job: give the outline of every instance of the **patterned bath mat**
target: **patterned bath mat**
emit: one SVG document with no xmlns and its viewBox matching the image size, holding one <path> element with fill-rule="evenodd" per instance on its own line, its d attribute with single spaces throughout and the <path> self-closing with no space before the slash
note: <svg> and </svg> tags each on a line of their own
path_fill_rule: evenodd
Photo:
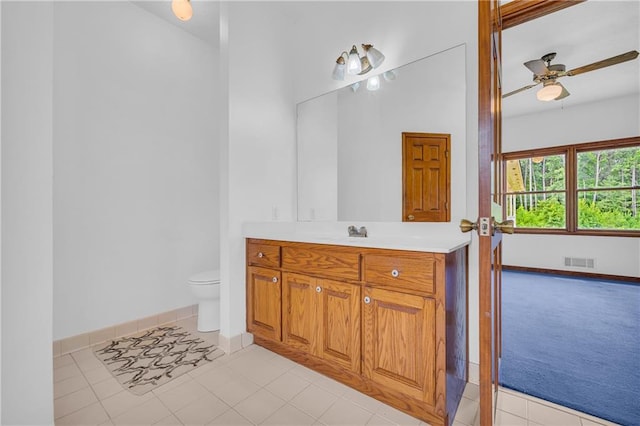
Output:
<svg viewBox="0 0 640 426">
<path fill-rule="evenodd" d="M 153 329 L 131 336 L 112 341 L 105 346 L 99 345 L 94 349 L 94 353 L 121 384 L 133 394 L 142 395 L 171 380 L 191 370 L 224 354 L 222 350 L 192 335 L 183 328 L 175 326 L 168 326 Z"/>
</svg>

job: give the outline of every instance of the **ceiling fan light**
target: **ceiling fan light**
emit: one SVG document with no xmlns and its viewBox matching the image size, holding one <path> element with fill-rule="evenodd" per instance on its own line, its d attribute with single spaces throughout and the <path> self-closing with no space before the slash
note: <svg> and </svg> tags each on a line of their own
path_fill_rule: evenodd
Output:
<svg viewBox="0 0 640 426">
<path fill-rule="evenodd" d="M 193 10 L 191 5 L 190 0 L 172 0 L 172 10 L 175 16 L 179 19 L 183 21 L 187 21 L 191 19 L 193 15 Z"/>
<path fill-rule="evenodd" d="M 562 86 L 554 82 L 545 83 L 543 88 L 540 89 L 537 93 L 537 99 L 541 101 L 550 101 L 556 99 L 562 92 Z"/>
</svg>

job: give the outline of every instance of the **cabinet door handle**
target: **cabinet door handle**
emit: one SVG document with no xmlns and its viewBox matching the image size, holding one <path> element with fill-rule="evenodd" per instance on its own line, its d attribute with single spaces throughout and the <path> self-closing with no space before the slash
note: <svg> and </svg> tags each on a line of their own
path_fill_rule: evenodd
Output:
<svg viewBox="0 0 640 426">
<path fill-rule="evenodd" d="M 264 256 L 265 255 L 261 252 L 259 252 L 257 256 L 259 257 L 257 258 L 263 258 Z"/>
<path fill-rule="evenodd" d="M 364 299 L 364 303 L 366 304 L 370 304 L 371 300 L 372 299 L 368 296 L 365 296 Z"/>
<path fill-rule="evenodd" d="M 415 216 L 413 215 L 408 215 L 408 217 L 407 217 L 409 221 L 413 221 L 415 218 Z"/>
<path fill-rule="evenodd" d="M 316 290 L 317 293 L 321 293 L 322 292 L 322 288 L 319 286 L 317 286 L 315 290 Z"/>
<path fill-rule="evenodd" d="M 274 283 L 277 283 L 278 282 L 278 278 L 274 276 L 272 279 L 273 284 Z"/>
<path fill-rule="evenodd" d="M 397 269 L 393 269 L 391 272 L 392 277 L 398 277 L 399 275 L 399 271 Z"/>
</svg>

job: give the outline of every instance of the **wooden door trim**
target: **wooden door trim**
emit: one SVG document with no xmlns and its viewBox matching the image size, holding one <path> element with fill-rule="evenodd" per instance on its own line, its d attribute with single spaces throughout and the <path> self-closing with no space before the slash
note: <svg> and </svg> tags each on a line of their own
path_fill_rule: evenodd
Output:
<svg viewBox="0 0 640 426">
<path fill-rule="evenodd" d="M 586 0 L 514 0 L 500 6 L 500 12 L 502 19 L 502 31 L 512 27 L 546 15 L 580 3 Z"/>
</svg>

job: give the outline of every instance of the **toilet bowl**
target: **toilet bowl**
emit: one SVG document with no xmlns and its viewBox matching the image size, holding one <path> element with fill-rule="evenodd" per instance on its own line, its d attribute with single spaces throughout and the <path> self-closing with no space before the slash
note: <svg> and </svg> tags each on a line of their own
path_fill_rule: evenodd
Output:
<svg viewBox="0 0 640 426">
<path fill-rule="evenodd" d="M 188 284 L 193 294 L 198 300 L 198 307 L 197 330 L 203 332 L 215 331 L 220 329 L 220 277 L 219 270 L 209 270 L 194 275 L 189 279 Z"/>
</svg>

